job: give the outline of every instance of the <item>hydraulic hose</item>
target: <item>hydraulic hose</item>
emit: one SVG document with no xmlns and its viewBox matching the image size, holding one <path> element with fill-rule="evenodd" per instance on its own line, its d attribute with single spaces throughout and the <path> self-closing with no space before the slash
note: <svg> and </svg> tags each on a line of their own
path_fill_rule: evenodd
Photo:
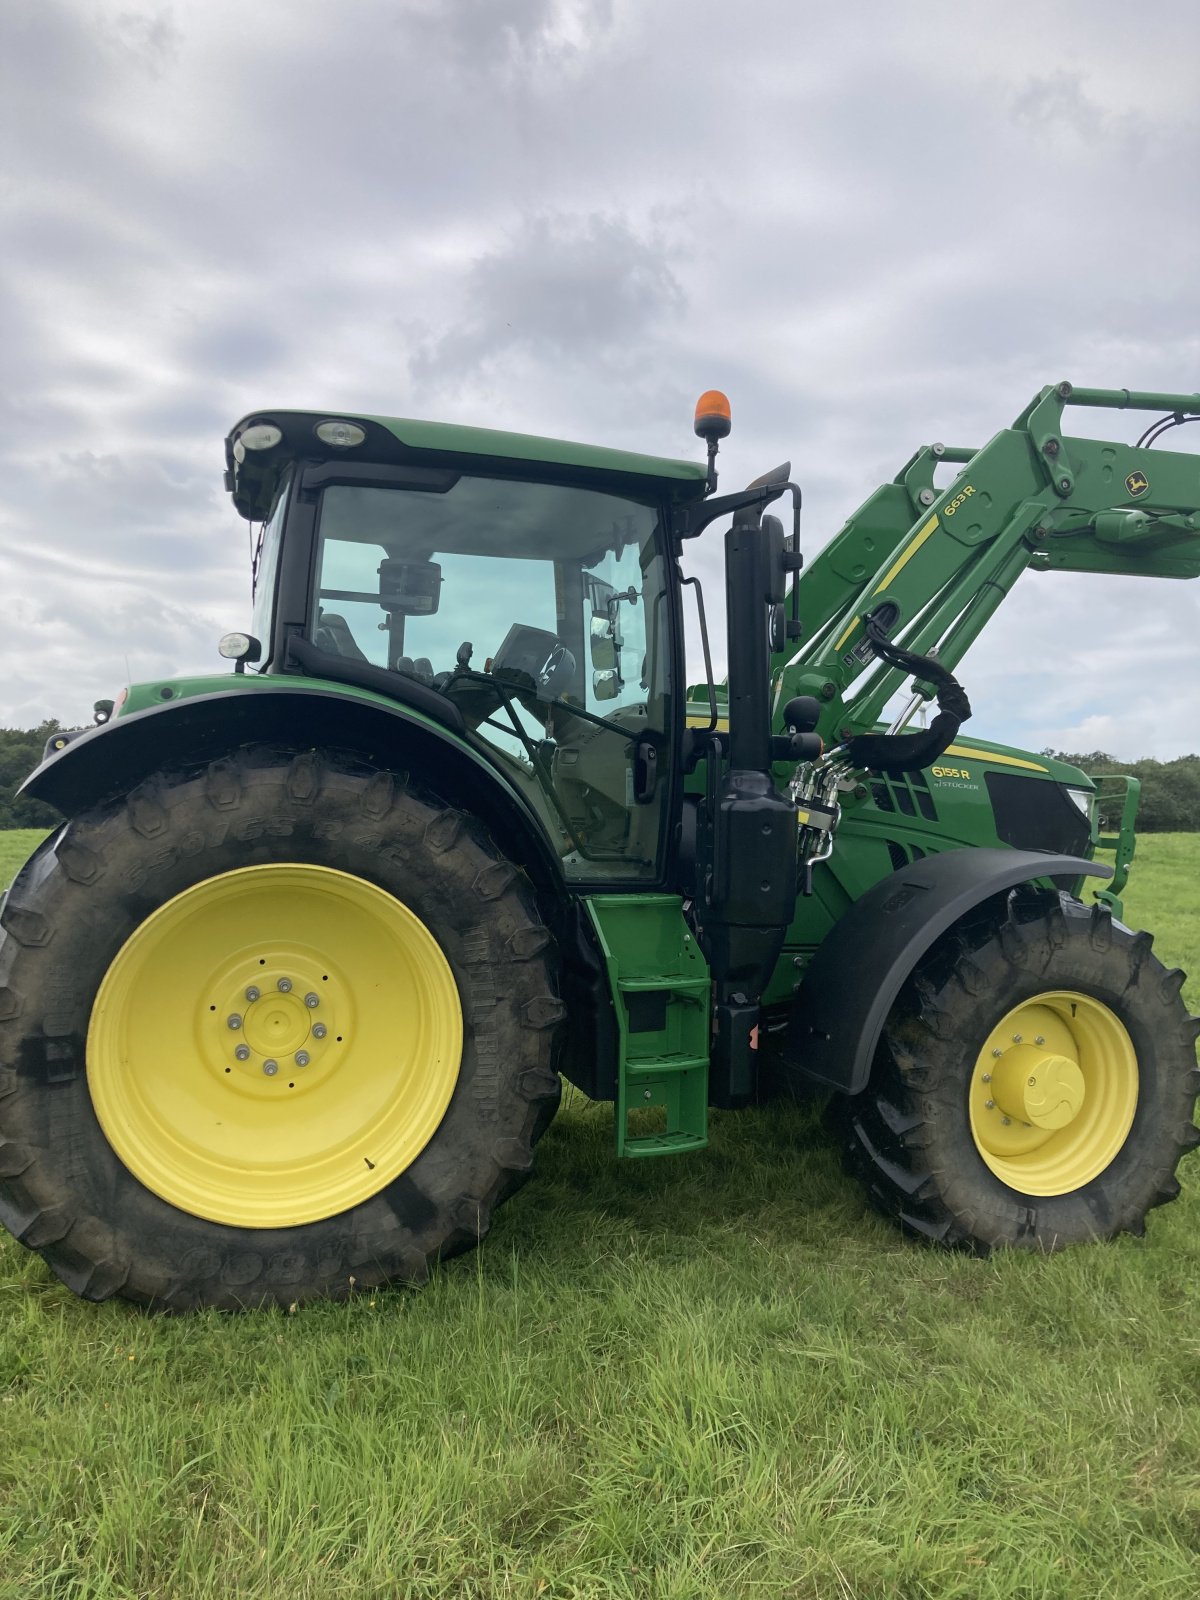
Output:
<svg viewBox="0 0 1200 1600">
<path fill-rule="evenodd" d="M 881 626 L 870 616 L 865 623 L 867 635 L 877 655 L 889 665 L 935 685 L 938 712 L 928 729 L 916 733 L 895 735 L 871 733 L 855 735 L 845 743 L 852 765 L 894 776 L 923 769 L 942 755 L 955 738 L 962 723 L 971 716 L 971 707 L 965 691 L 951 673 L 933 658 L 905 650 L 889 641 Z"/>
</svg>

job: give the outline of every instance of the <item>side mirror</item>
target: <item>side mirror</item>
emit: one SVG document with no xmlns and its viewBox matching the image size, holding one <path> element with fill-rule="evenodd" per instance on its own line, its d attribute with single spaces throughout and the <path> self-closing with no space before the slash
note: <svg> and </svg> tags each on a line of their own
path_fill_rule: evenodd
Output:
<svg viewBox="0 0 1200 1600">
<path fill-rule="evenodd" d="M 604 670 L 615 669 L 617 665 L 617 643 L 612 622 L 606 617 L 594 616 L 591 621 L 590 634 L 590 651 L 593 668 Z"/>
<path fill-rule="evenodd" d="M 613 585 L 604 579 L 586 571 L 582 574 L 584 581 L 586 598 L 594 618 L 609 618 L 612 614 L 612 603 L 615 592 Z"/>
<path fill-rule="evenodd" d="M 592 687 L 594 699 L 599 702 L 613 700 L 619 695 L 621 684 L 620 676 L 615 669 L 592 672 Z"/>
</svg>

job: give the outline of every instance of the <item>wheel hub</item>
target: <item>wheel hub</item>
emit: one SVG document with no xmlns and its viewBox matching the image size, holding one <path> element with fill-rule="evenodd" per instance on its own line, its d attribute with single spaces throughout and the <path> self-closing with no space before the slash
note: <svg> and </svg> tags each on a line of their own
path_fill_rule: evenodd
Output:
<svg viewBox="0 0 1200 1600">
<path fill-rule="evenodd" d="M 198 1003 L 203 1014 L 198 1029 L 207 1063 L 228 1089 L 244 1090 L 247 1080 L 257 1086 L 265 1076 L 290 1091 L 304 1087 L 296 1076 L 299 1072 L 309 1084 L 335 1068 L 339 1055 L 345 1056 L 352 1037 L 350 984 L 330 968 L 335 964 L 294 944 L 261 957 L 251 954 L 223 977 L 211 996 L 205 990 Z"/>
<path fill-rule="evenodd" d="M 1002 1054 L 993 1072 L 993 1098 L 1004 1114 L 1026 1125 L 1047 1130 L 1063 1129 L 1080 1112 L 1085 1094 L 1085 1080 L 1077 1062 L 1068 1055 L 1055 1053 L 1037 1045 L 1022 1043 L 1013 1046 Z"/>
</svg>

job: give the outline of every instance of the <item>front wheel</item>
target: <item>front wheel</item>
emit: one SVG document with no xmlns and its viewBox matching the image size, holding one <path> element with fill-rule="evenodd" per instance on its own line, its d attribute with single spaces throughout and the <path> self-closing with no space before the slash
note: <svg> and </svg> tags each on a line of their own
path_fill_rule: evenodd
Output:
<svg viewBox="0 0 1200 1600">
<path fill-rule="evenodd" d="M 1114 922 L 1105 907 L 1087 908 L 1069 898 L 1026 895 L 941 941 L 917 967 L 889 1015 L 867 1089 L 834 1105 L 849 1168 L 863 1180 L 874 1203 L 909 1231 L 933 1241 L 978 1250 L 1006 1245 L 1051 1249 L 1073 1243 L 1144 1231 L 1146 1213 L 1179 1193 L 1175 1165 L 1200 1139 L 1191 1119 L 1200 1079 L 1194 1048 L 1197 1026 L 1181 1002 L 1182 972 L 1166 970 L 1152 954 L 1150 938 Z"/>
<path fill-rule="evenodd" d="M 433 1262 L 478 1240 L 497 1205 L 530 1171 L 533 1145 L 557 1105 L 556 1045 L 561 1019 L 553 946 L 527 883 L 476 823 L 400 777 L 341 758 L 257 749 L 190 775 L 163 775 L 115 806 L 78 818 L 45 844 L 15 882 L 0 919 L 0 1218 L 77 1292 L 96 1300 L 114 1293 L 171 1309 L 307 1301 L 390 1280 L 422 1281 Z"/>
</svg>

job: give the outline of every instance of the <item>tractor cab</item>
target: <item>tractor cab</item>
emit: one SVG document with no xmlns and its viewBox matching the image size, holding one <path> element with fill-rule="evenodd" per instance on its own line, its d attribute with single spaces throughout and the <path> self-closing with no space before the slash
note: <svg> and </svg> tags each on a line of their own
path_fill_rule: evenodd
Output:
<svg viewBox="0 0 1200 1600">
<path fill-rule="evenodd" d="M 676 726 L 683 722 L 684 679 L 669 535 L 678 503 L 704 496 L 705 474 L 701 466 L 505 434 L 380 419 L 329 420 L 302 412 L 245 418 L 227 440 L 227 485 L 241 514 L 261 524 L 254 560 L 253 648 L 263 674 L 297 673 L 381 692 L 467 737 L 531 803 L 572 881 L 655 880 L 662 872 Z"/>
</svg>

